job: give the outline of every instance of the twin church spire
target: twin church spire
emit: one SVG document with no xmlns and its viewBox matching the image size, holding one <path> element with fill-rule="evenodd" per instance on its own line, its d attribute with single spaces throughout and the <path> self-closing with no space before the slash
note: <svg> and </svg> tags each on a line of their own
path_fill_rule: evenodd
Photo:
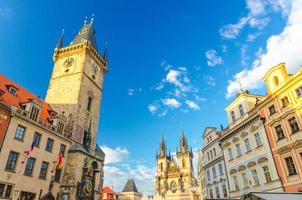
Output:
<svg viewBox="0 0 302 200">
<path fill-rule="evenodd" d="M 179 154 L 192 153 L 192 150 L 189 149 L 189 147 L 187 139 L 183 130 L 182 130 L 180 134 L 179 145 L 177 148 L 177 152 L 175 153 Z M 162 134 L 160 141 L 159 148 L 159 155 L 157 152 L 157 157 L 166 157 L 167 155 L 167 147 L 166 142 Z M 169 153 L 168 157 L 171 157 L 170 152 Z"/>
</svg>

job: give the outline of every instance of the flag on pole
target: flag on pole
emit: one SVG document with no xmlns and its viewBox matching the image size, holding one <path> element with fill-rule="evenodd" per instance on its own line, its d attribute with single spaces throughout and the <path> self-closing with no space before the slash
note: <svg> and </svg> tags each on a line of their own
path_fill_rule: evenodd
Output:
<svg viewBox="0 0 302 200">
<path fill-rule="evenodd" d="M 24 152 L 25 154 L 26 152 L 26 157 L 24 161 L 21 163 L 23 164 L 27 158 L 31 157 L 32 153 L 33 153 L 36 142 L 36 138 L 35 137 L 29 149 Z"/>
<path fill-rule="evenodd" d="M 63 157 L 61 151 L 58 156 L 57 162 L 55 167 L 55 171 L 58 171 L 56 170 L 62 169 L 63 165 Z"/>
</svg>

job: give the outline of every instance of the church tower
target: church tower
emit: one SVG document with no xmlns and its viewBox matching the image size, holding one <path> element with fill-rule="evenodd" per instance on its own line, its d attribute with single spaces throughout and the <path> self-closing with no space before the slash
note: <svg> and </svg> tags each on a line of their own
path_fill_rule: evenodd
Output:
<svg viewBox="0 0 302 200">
<path fill-rule="evenodd" d="M 88 146 L 92 149 L 95 149 L 101 101 L 102 96 L 104 75 L 107 70 L 107 50 L 106 48 L 102 57 L 97 47 L 96 38 L 96 33 L 93 27 L 93 18 L 89 24 L 85 21 L 83 26 L 70 44 L 66 46 L 63 46 L 63 32 L 60 37 L 53 55 L 54 65 L 46 97 L 46 102 L 50 104 L 56 111 L 63 112 L 67 118 L 67 122 L 65 128 L 65 133 L 77 142 Z"/>
<path fill-rule="evenodd" d="M 179 141 L 179 145 L 177 149 L 176 156 L 167 155 L 166 149 L 167 149 L 166 143 L 163 137 L 161 137 L 159 147 L 159 152 L 156 156 L 157 165 L 156 186 L 155 184 L 156 192 L 156 198 L 158 199 L 175 200 L 179 199 L 198 200 L 198 194 L 194 191 L 193 191 L 196 186 L 197 181 L 194 177 L 192 160 L 193 158 L 193 154 L 189 147 L 187 139 L 182 130 Z"/>
<path fill-rule="evenodd" d="M 97 199 L 103 184 L 103 169 L 105 156 L 103 152 L 96 144 L 99 118 L 103 88 L 103 83 L 104 75 L 107 71 L 107 48 L 102 55 L 98 49 L 96 39 L 96 33 L 93 26 L 93 17 L 89 23 L 85 21 L 82 27 L 69 45 L 64 46 L 63 41 L 63 32 L 59 39 L 53 54 L 54 65 L 45 101 L 50 104 L 53 109 L 60 114 L 65 115 L 66 121 L 62 127 L 64 136 L 70 138 L 72 142 L 71 146 L 68 150 L 67 158 L 64 159 L 65 166 L 61 183 L 61 198 L 65 198 L 79 200 L 90 200 Z"/>
</svg>

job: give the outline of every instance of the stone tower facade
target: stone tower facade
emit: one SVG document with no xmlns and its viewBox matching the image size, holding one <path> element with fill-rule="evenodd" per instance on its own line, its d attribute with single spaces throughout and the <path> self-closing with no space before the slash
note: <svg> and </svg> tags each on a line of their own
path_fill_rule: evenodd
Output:
<svg viewBox="0 0 302 200">
<path fill-rule="evenodd" d="M 66 117 L 66 121 L 64 129 L 64 134 L 71 139 L 73 143 L 68 151 L 68 155 L 66 159 L 66 165 L 61 186 L 62 194 L 63 198 L 74 199 L 89 199 L 97 198 L 102 187 L 103 177 L 104 153 L 96 144 L 100 109 L 102 96 L 104 75 L 107 70 L 107 48 L 102 56 L 97 48 L 96 37 L 96 33 L 93 27 L 93 18 L 90 23 L 85 23 L 73 40 L 69 45 L 63 47 L 63 34 L 59 39 L 53 55 L 54 65 L 45 101 L 57 112 L 64 114 Z"/>
<path fill-rule="evenodd" d="M 169 154 L 168 156 L 166 150 L 167 148 L 166 143 L 163 137 L 161 138 L 159 148 L 159 152 L 156 156 L 157 164 L 156 189 L 156 195 L 158 198 L 171 199 L 183 199 L 181 198 L 190 199 L 198 199 L 198 194 L 194 190 L 196 187 L 197 182 L 194 176 L 193 164 L 192 162 L 193 158 L 193 154 L 189 147 L 188 143 L 183 131 L 182 131 L 180 136 L 179 145 L 177 149 L 176 155 L 176 159 Z"/>
</svg>

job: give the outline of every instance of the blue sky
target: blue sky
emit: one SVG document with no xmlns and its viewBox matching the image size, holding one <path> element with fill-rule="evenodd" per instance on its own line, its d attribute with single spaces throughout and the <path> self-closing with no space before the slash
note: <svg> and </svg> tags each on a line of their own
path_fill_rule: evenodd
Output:
<svg viewBox="0 0 302 200">
<path fill-rule="evenodd" d="M 35 1 L 1 0 L 0 5 L 0 72 L 12 79 L 34 93 L 44 98 L 53 64 L 52 53 L 61 30 L 65 30 L 64 39 L 65 45 L 70 42 L 83 24 L 85 16 L 95 15 L 95 26 L 99 51 L 103 51 L 106 42 L 109 42 L 109 71 L 105 78 L 98 141 L 108 155 L 105 170 L 105 184 L 112 186 L 117 190 L 121 190 L 127 178 L 132 177 L 137 181 L 139 189 L 146 194 L 151 194 L 154 188 L 155 153 L 158 146 L 160 135 L 164 134 L 171 152 L 175 152 L 180 130 L 184 130 L 193 149 L 201 148 L 202 144 L 201 135 L 204 128 L 208 126 L 227 126 L 227 118 L 224 109 L 239 88 L 248 89 L 255 93 L 265 94 L 265 88 L 261 79 L 267 70 L 280 62 L 286 62 L 289 72 L 294 72 L 301 66 L 302 34 L 302 10 L 301 1 L 278 0 L 216 1 L 210 0 L 200 1 L 196 0 L 180 1 L 169 0 L 131 1 L 114 0 L 110 1 L 93 0 L 89 1 Z"/>
</svg>

